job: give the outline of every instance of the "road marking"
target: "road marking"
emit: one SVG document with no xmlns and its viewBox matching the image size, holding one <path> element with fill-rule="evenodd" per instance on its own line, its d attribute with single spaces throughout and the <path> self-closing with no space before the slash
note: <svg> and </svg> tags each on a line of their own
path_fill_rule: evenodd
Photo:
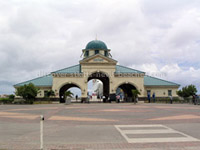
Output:
<svg viewBox="0 0 200 150">
<path fill-rule="evenodd" d="M 199 119 L 200 117 L 200 116 L 196 115 L 180 115 L 178 116 L 171 116 L 159 118 L 149 119 L 147 120 L 178 120 L 191 119 Z"/>
<path fill-rule="evenodd" d="M 120 109 L 103 109 L 105 110 L 101 110 L 99 111 L 108 112 L 117 112 L 126 111 L 128 110 Z"/>
<path fill-rule="evenodd" d="M 74 117 L 60 116 L 53 116 L 48 119 L 49 120 L 56 120 L 60 121 L 58 120 L 65 121 L 91 121 L 98 122 L 96 121 L 102 122 L 103 121 L 107 122 L 112 121 L 110 122 L 114 121 L 118 121 L 117 120 L 107 119 L 93 118 L 78 117 Z"/>
<path fill-rule="evenodd" d="M 4 118 L 8 118 L 21 119 L 26 119 L 33 120 L 39 117 L 39 114 L 38 116 L 34 115 L 32 115 L 26 116 L 28 115 L 24 116 L 20 115 L 22 116 L 0 116 L 1 119 L 1 117 Z"/>
<path fill-rule="evenodd" d="M 33 110 L 45 110 L 58 109 L 58 107 L 41 107 L 39 108 L 31 108 L 17 109 L 9 109 L 5 111 L 20 111 Z"/>
<path fill-rule="evenodd" d="M 23 113 L 19 113 L 5 112 L 0 112 L 0 118 L 7 118 L 22 119 L 26 119 L 33 120 L 39 117 L 39 115 L 35 115 Z"/>
<path fill-rule="evenodd" d="M 200 140 L 183 133 L 175 130 L 166 126 L 158 124 L 159 125 L 115 125 L 116 128 L 127 141 L 129 143 L 150 143 L 167 142 L 185 142 L 196 141 L 200 141 Z M 151 136 L 154 135 L 155 135 L 156 133 L 156 136 L 162 135 L 162 137 L 157 137 L 155 138 Z M 171 133 L 172 136 L 173 134 L 178 136 L 177 137 L 175 136 L 169 137 Z M 130 138 L 131 135 L 134 135 L 135 138 Z M 165 135 L 166 133 L 166 137 L 163 137 L 163 133 Z M 138 138 L 137 136 L 138 134 Z M 156 129 L 157 128 L 159 129 Z"/>
</svg>

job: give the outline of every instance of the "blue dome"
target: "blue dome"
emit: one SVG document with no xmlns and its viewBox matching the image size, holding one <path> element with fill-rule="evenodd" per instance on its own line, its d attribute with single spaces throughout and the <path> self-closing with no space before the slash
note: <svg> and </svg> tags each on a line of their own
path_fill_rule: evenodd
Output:
<svg viewBox="0 0 200 150">
<path fill-rule="evenodd" d="M 87 44 L 85 49 L 90 50 L 90 49 L 97 50 L 107 50 L 107 47 L 105 43 L 99 40 L 94 40 L 92 41 L 91 41 Z"/>
</svg>

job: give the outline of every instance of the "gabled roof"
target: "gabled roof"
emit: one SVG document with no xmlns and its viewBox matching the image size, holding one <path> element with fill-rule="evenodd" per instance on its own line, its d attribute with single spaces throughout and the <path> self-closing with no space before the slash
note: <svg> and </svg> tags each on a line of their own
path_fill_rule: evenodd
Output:
<svg viewBox="0 0 200 150">
<path fill-rule="evenodd" d="M 124 66 L 118 65 L 116 65 L 116 72 L 114 73 L 146 73 L 144 72 L 130 68 Z"/>
<path fill-rule="evenodd" d="M 57 71 L 51 73 L 81 73 L 81 67 L 79 63 L 78 65 L 76 65 L 62 69 Z"/>
<path fill-rule="evenodd" d="M 22 86 L 26 84 L 32 83 L 36 86 L 41 87 L 47 87 L 52 86 L 53 78 L 51 74 L 45 76 L 36 78 L 31 80 L 19 83 L 13 86 L 16 86 L 14 87 Z M 176 86 L 176 87 L 181 85 L 172 82 L 157 78 L 145 75 L 144 78 L 144 86 Z M 80 65 L 77 65 L 73 66 L 63 69 L 53 72 L 51 73 L 81 73 L 81 67 Z M 131 68 L 130 68 L 118 65 L 116 65 L 116 73 L 145 73 Z"/>
<path fill-rule="evenodd" d="M 179 86 L 181 85 L 172 82 L 157 78 L 149 76 L 144 76 L 144 86 Z"/>
<path fill-rule="evenodd" d="M 52 75 L 45 75 L 47 76 L 39 77 L 34 79 L 19 83 L 14 85 L 15 87 L 22 86 L 26 84 L 32 83 L 36 86 L 41 87 L 45 87 L 52 86 L 52 82 L 53 80 Z"/>
</svg>

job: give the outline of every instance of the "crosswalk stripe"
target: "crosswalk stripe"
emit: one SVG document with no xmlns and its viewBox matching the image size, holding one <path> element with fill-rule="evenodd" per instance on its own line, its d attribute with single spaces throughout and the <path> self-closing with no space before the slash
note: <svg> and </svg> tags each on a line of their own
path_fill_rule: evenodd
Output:
<svg viewBox="0 0 200 150">
<path fill-rule="evenodd" d="M 166 126 L 157 124 L 159 125 L 115 125 L 116 128 L 127 141 L 129 143 L 149 143 L 166 142 L 181 142 L 200 141 L 200 140 L 188 135 L 170 128 Z M 165 135 L 166 133 L 166 137 L 161 137 L 157 138 L 151 136 L 154 135 L 157 134 L 157 136 L 159 136 L 164 134 Z M 134 138 L 130 138 L 131 135 L 134 135 Z M 124 127 L 127 130 L 123 130 Z M 138 138 L 136 138 L 138 134 L 139 135 Z M 139 128 L 143 128 L 143 130 L 142 130 Z M 176 135 L 175 137 L 173 136 L 171 135 Z M 143 136 L 144 134 L 144 137 L 140 137 Z M 169 136 L 171 136 L 173 137 L 169 137 Z M 158 129 L 155 128 L 157 127 Z"/>
<path fill-rule="evenodd" d="M 146 138 L 132 139 L 128 139 L 128 142 L 131 143 L 152 143 L 156 142 L 154 143 L 161 142 L 183 142 L 196 141 L 200 141 L 197 139 L 185 137 L 171 138 L 171 137 L 169 138 Z"/>
<path fill-rule="evenodd" d="M 174 133 L 174 131 L 170 130 L 123 130 L 123 133 L 126 134 L 147 134 L 160 133 Z"/>
</svg>

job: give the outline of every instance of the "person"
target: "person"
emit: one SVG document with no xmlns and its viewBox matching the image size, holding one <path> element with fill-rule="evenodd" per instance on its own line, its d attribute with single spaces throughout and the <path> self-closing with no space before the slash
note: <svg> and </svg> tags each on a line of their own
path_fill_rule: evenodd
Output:
<svg viewBox="0 0 200 150">
<path fill-rule="evenodd" d="M 75 97 L 76 99 L 76 103 L 78 99 L 78 95 L 76 95 Z"/>
<path fill-rule="evenodd" d="M 194 105 L 197 105 L 198 101 L 198 97 L 195 93 Z"/>
<path fill-rule="evenodd" d="M 151 99 L 150 96 L 150 92 L 147 93 L 148 100 L 149 104 Z"/>
<path fill-rule="evenodd" d="M 192 102 L 195 106 L 195 95 L 193 95 L 192 98 Z"/>
<path fill-rule="evenodd" d="M 138 103 L 138 97 L 136 97 L 134 101 L 134 104 Z"/>
<path fill-rule="evenodd" d="M 171 105 L 173 103 L 173 99 L 172 95 L 169 96 L 170 100 Z"/>
<path fill-rule="evenodd" d="M 199 105 L 200 103 L 200 99 L 198 98 L 200 98 L 198 94 L 196 98 L 197 105 Z"/>
<path fill-rule="evenodd" d="M 155 93 L 153 93 L 152 97 L 153 99 L 154 104 L 155 102 Z"/>
<path fill-rule="evenodd" d="M 120 95 L 117 95 L 116 98 L 116 102 L 119 103 L 120 103 Z"/>
<path fill-rule="evenodd" d="M 90 103 L 90 96 L 88 91 L 87 94 L 87 103 Z"/>
</svg>

